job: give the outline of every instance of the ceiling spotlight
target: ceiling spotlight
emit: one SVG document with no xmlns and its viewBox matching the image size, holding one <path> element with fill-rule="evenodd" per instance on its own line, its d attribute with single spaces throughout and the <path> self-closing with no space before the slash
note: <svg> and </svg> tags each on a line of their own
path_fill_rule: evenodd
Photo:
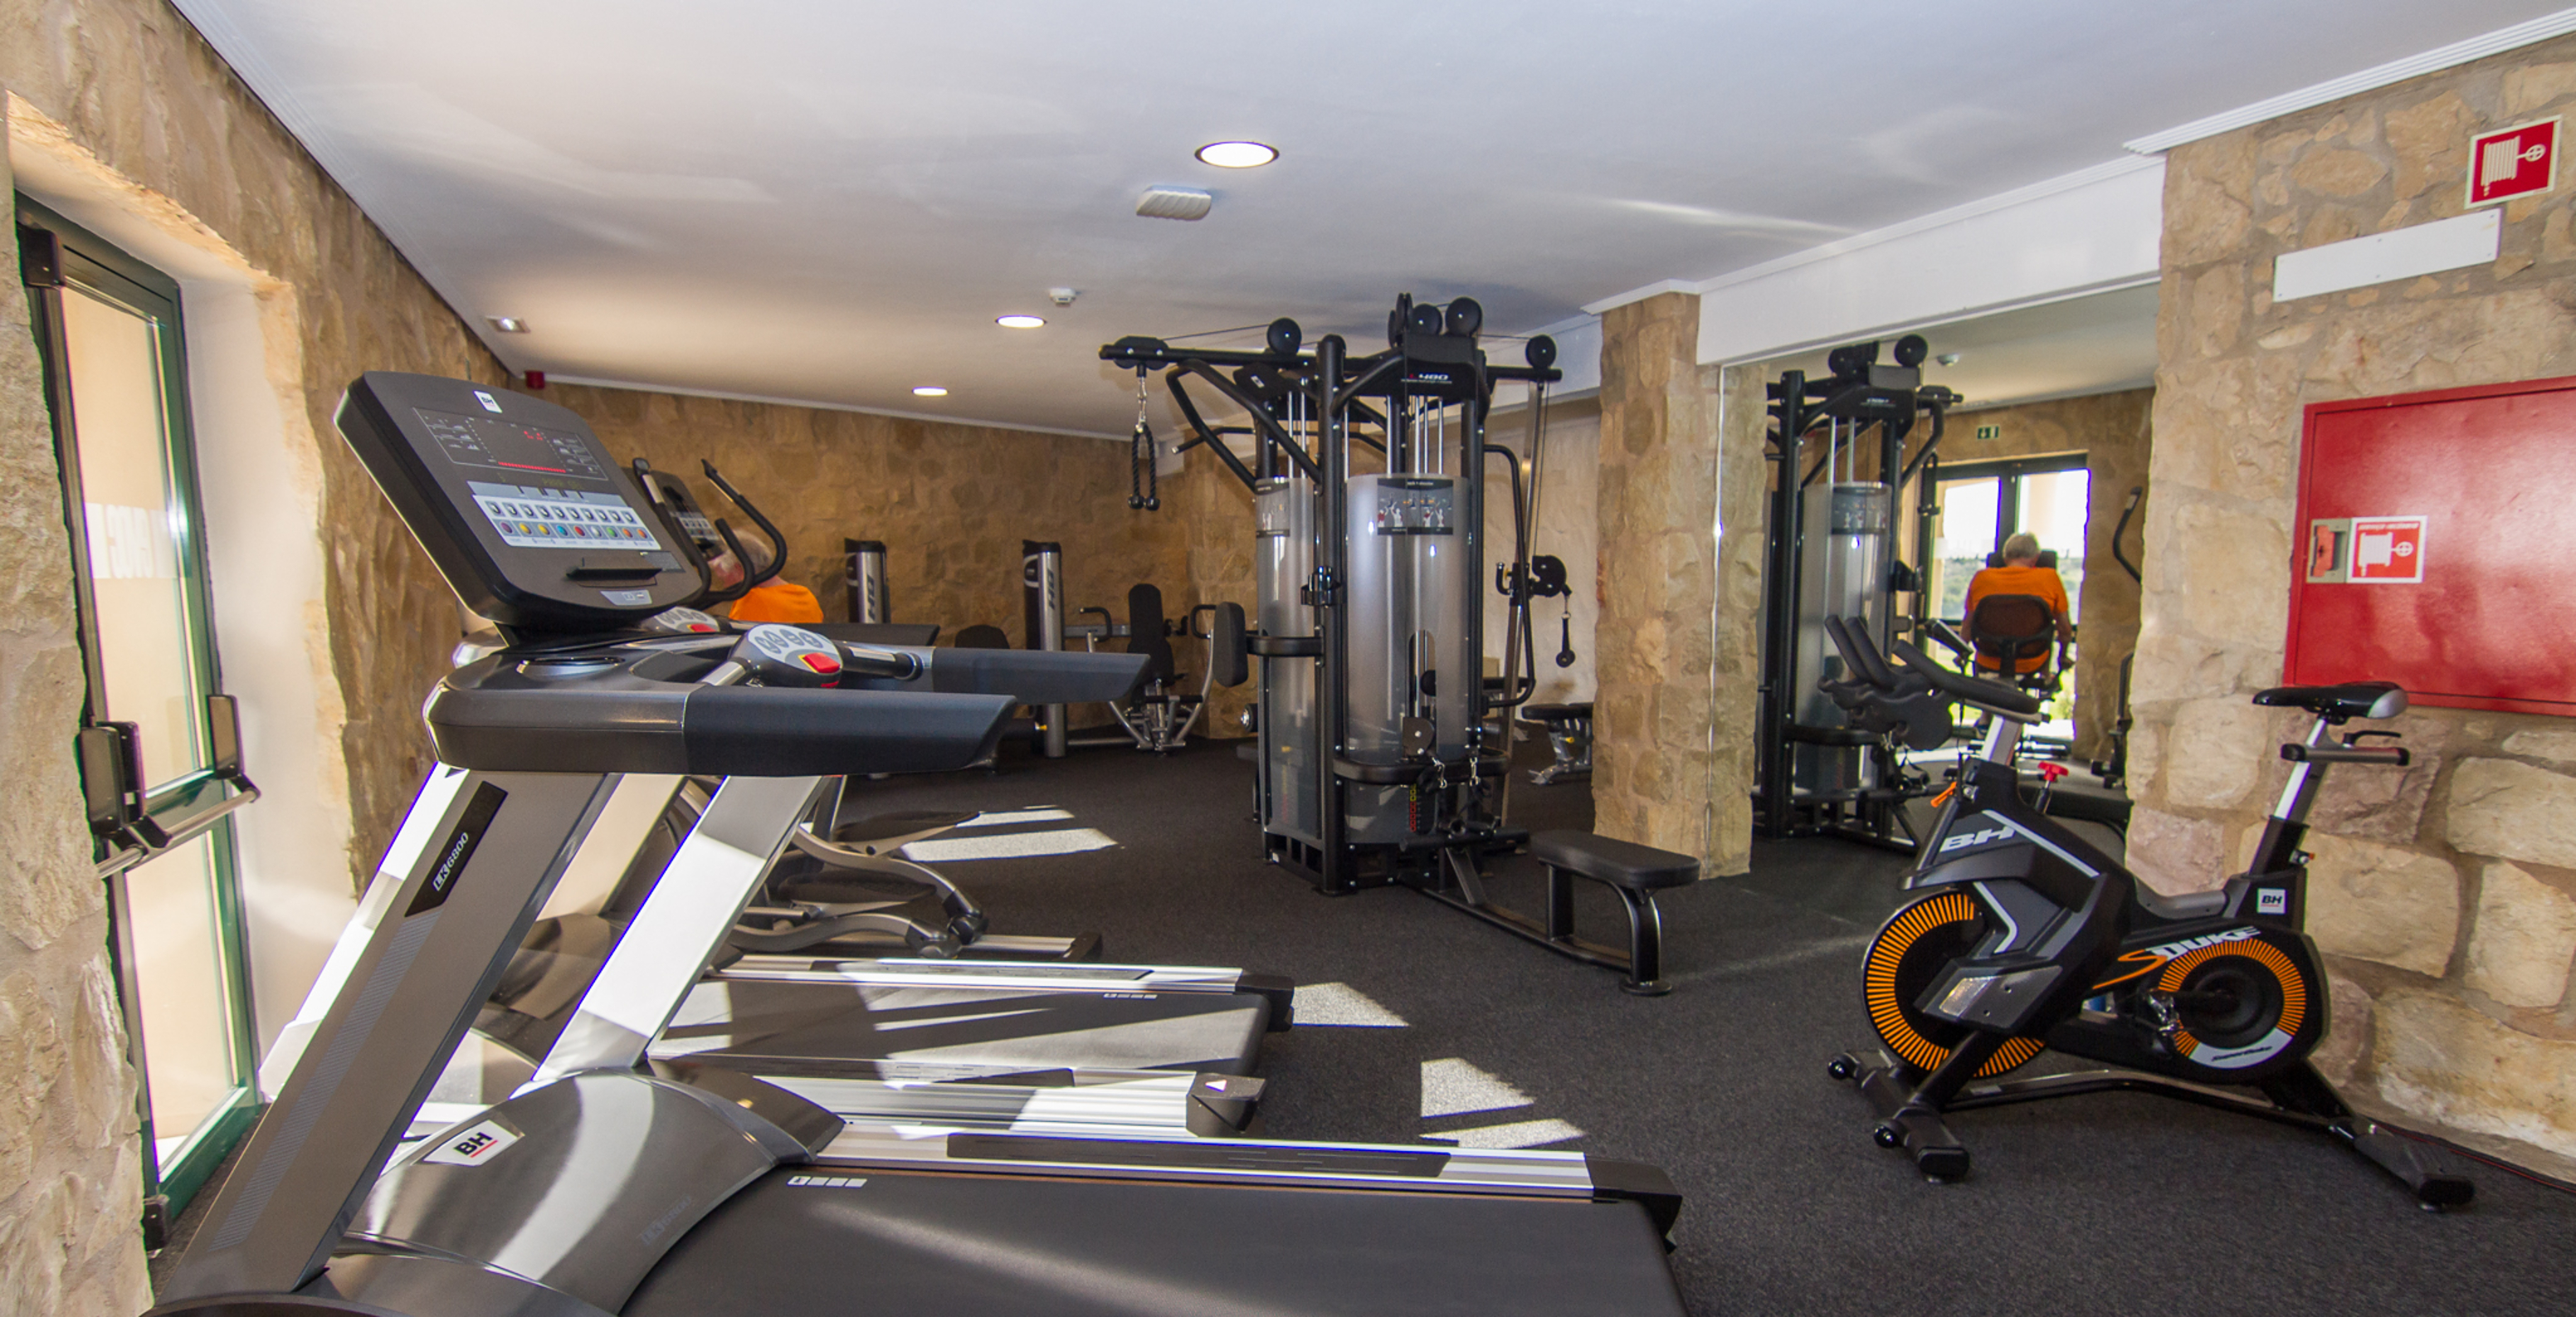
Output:
<svg viewBox="0 0 2576 1317">
<path fill-rule="evenodd" d="M 1273 162 L 1278 156 L 1278 151 L 1269 145 L 1248 141 L 1222 141 L 1203 146 L 1195 154 L 1204 163 L 1223 168 L 1236 169 L 1254 168 Z"/>
<path fill-rule="evenodd" d="M 942 386 L 930 385 L 914 386 L 912 391 L 915 396 L 924 397 L 946 397 L 950 391 Z"/>
<path fill-rule="evenodd" d="M 522 318 L 496 315 L 486 317 L 487 321 L 496 331 L 504 333 L 528 333 L 528 326 Z"/>
<path fill-rule="evenodd" d="M 996 324 L 1002 327 L 1018 329 L 1031 329 L 1045 326 L 1046 321 L 1039 316 L 1022 314 L 1008 314 L 997 317 Z"/>
</svg>

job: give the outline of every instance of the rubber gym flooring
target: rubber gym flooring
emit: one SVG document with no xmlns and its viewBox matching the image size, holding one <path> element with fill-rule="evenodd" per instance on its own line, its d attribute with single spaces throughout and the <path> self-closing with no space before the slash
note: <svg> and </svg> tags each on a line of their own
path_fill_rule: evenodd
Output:
<svg viewBox="0 0 2576 1317">
<path fill-rule="evenodd" d="M 1866 1102 L 1824 1073 L 1832 1054 L 1870 1039 L 1857 988 L 1861 948 L 1895 900 L 1905 857 L 1832 840 L 1759 845 L 1749 877 L 1711 880 L 1664 896 L 1670 996 L 1630 998 L 1611 972 L 1571 962 L 1401 888 L 1330 898 L 1260 858 L 1249 768 L 1226 742 L 1201 742 L 1168 757 L 1094 748 L 1051 763 L 1008 749 L 999 773 L 897 778 L 861 785 L 852 809 L 1056 806 L 1076 816 L 1022 829 L 1098 828 L 1119 845 L 1079 854 L 950 863 L 1002 932 L 1100 931 L 1109 960 L 1235 965 L 1293 976 L 1317 1009 L 1264 1051 L 1266 1137 L 1407 1142 L 1444 1133 L 1509 1140 L 1580 1130 L 1556 1146 L 1645 1161 L 1664 1167 L 1685 1196 L 1673 1264 L 1694 1313 L 2564 1313 L 2576 1310 L 2576 1197 L 2472 1164 L 2480 1201 L 2465 1213 L 2427 1215 L 2375 1167 L 2323 1137 L 2142 1095 L 2101 1095 L 1960 1116 L 1952 1125 L 1977 1159 L 1967 1181 L 1934 1185 L 1870 1141 Z M 1535 788 L 1515 786 L 1514 821 L 1534 829 L 1590 825 L 1588 785 Z M 1586 890 L 1585 925 L 1615 942 L 1621 916 L 1608 893 Z M 1534 903 L 1534 868 L 1498 883 L 1503 899 Z"/>
<path fill-rule="evenodd" d="M 2319 1136 L 2144 1096 L 2104 1095 L 1960 1116 L 1952 1125 L 1977 1159 L 1966 1181 L 1934 1185 L 1870 1142 L 1867 1104 L 1824 1072 L 1833 1053 L 1869 1040 L 1857 986 L 1861 948 L 1895 900 L 1904 857 L 1830 840 L 1758 845 L 1750 876 L 1711 880 L 1664 896 L 1670 996 L 1641 1000 L 1617 991 L 1612 973 L 1568 961 L 1400 888 L 1329 898 L 1260 859 L 1249 768 L 1226 742 L 1200 742 L 1168 757 L 1096 748 L 1050 763 L 1007 748 L 999 772 L 901 777 L 859 785 L 851 810 L 1056 806 L 1072 815 L 951 833 L 1003 837 L 1094 828 L 1117 844 L 1074 854 L 950 861 L 943 867 L 990 909 L 995 932 L 1101 932 L 1109 959 L 1239 966 L 1289 975 L 1304 987 L 1298 1028 L 1270 1038 L 1262 1065 L 1266 1137 L 1404 1142 L 1430 1137 L 1583 1150 L 1662 1166 L 1684 1194 L 1673 1266 L 1695 1314 L 2467 1314 L 2576 1312 L 2576 1197 L 2473 1165 L 2480 1200 L 2464 1213 L 2428 1215 L 2370 1164 Z M 1530 787 L 1516 786 L 1515 821 L 1535 829 L 1589 826 L 1589 786 Z M 1537 881 L 1525 859 L 1508 863 L 1495 890 L 1526 907 Z M 1587 928 L 1617 934 L 1616 902 L 1583 883 Z"/>
</svg>

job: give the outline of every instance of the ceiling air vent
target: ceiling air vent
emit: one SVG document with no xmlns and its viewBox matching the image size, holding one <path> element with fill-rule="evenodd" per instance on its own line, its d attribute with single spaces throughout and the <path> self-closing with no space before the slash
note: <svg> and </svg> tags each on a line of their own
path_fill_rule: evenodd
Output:
<svg viewBox="0 0 2576 1317">
<path fill-rule="evenodd" d="M 1212 209 L 1213 197 L 1208 191 L 1177 187 L 1155 186 L 1147 189 L 1138 199 L 1135 212 L 1138 216 L 1189 221 L 1202 219 Z"/>
</svg>

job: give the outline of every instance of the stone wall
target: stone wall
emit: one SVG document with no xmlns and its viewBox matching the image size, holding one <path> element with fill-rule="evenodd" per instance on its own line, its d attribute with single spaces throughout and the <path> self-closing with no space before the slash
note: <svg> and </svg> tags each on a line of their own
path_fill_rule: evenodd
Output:
<svg viewBox="0 0 2576 1317">
<path fill-rule="evenodd" d="M 890 602 L 897 621 L 939 623 L 944 643 L 969 624 L 994 624 L 1024 645 L 1021 581 L 1022 540 L 1060 542 L 1068 607 L 1109 606 L 1124 621 L 1128 587 L 1142 580 L 1159 584 L 1175 617 L 1190 601 L 1184 529 L 1171 507 L 1157 515 L 1129 509 L 1127 447 L 1099 439 L 940 423 L 859 413 L 605 388 L 552 384 L 540 395 L 585 417 L 619 458 L 641 457 L 688 480 L 706 511 L 747 532 L 747 522 L 699 472 L 706 458 L 779 525 L 790 547 L 782 578 L 813 590 L 829 619 L 847 618 L 843 538 L 876 539 L 887 544 Z M 1200 671 L 1192 645 L 1177 648 L 1190 671 Z"/>
<path fill-rule="evenodd" d="M 2134 864 L 2168 891 L 2207 887 L 2246 857 L 2284 768 L 2272 751 L 2300 722 L 2250 708 L 2246 695 L 2280 680 L 2293 559 L 2291 529 L 2303 407 L 2313 402 L 2576 373 L 2576 249 L 2569 187 L 2505 207 L 2501 258 L 2491 265 L 2278 304 L 2270 296 L 2272 261 L 2279 253 L 2460 214 L 2471 135 L 2576 109 L 2576 38 L 2561 38 L 2176 149 L 2168 162 L 2149 543 L 2136 687 Z M 2334 973 L 2331 1070 L 2358 1097 L 2416 1117 L 2576 1157 L 2576 1009 L 2566 992 L 2576 930 L 2576 733 L 2555 718 L 2423 709 L 2398 720 L 2417 759 L 2408 771 L 2337 769 L 2316 810 L 2311 925 Z"/>
<path fill-rule="evenodd" d="M 1717 370 L 1697 365 L 1698 298 L 1664 294 L 1614 309 L 1605 316 L 1600 399 L 1594 802 L 1598 832 L 1702 857 L 1711 874 L 1742 872 L 1750 861 L 1749 771 L 1736 774 L 1737 742 L 1750 743 L 1753 607 L 1742 606 L 1743 574 L 1749 570 L 1759 591 L 1759 466 L 1742 471 L 1743 429 L 1751 424 L 1753 462 L 1759 464 L 1759 404 L 1744 405 L 1742 381 L 1729 380 L 1728 405 L 1720 406 Z M 1721 509 L 1731 531 L 1717 533 Z"/>
<path fill-rule="evenodd" d="M 0 778 L 11 784 L 11 808 L 0 814 L 0 1293 L 45 1312 L 129 1315 L 150 1304 L 138 1229 L 142 1206 L 140 1127 L 105 948 L 107 929 L 101 886 L 93 874 L 72 749 L 84 696 L 68 545 L 48 411 L 24 296 L 0 296 L 0 616 Z M 14 224 L 0 240 L 7 270 L 18 267 Z M 11 183 L 4 150 L 0 151 L 0 187 Z"/>
<path fill-rule="evenodd" d="M 1939 450 L 1943 466 L 2030 455 L 2084 451 L 2091 493 L 2084 548 L 2086 572 L 2076 604 L 2080 622 L 2074 680 L 2076 753 L 2091 758 L 2107 757 L 2110 747 L 2105 733 L 2117 717 L 2119 664 L 2134 651 L 2139 624 L 2140 584 L 2119 567 L 2111 553 L 2111 538 L 2130 490 L 2148 485 L 2152 388 L 1955 413 Z M 2131 562 L 2143 564 L 2140 517 L 2131 517 L 2125 550 Z M 1995 438 L 1978 440 L 1977 429 L 1992 426 L 2001 431 Z"/>
<path fill-rule="evenodd" d="M 501 382 L 507 375 L 392 246 L 184 20 L 158 0 L 0 0 L 0 82 L 61 128 L 71 141 L 189 224 L 202 226 L 278 286 L 297 309 L 289 357 L 299 357 L 304 408 L 313 434 L 335 437 L 330 418 L 348 381 L 367 369 L 408 370 Z M 355 822 L 348 859 L 352 884 L 368 873 L 428 766 L 427 743 L 417 718 L 421 697 L 442 672 L 458 628 L 448 592 L 353 456 L 336 440 L 319 445 L 329 597 L 351 603 L 309 623 L 329 628 L 332 661 L 347 715 L 341 728 Z"/>
</svg>

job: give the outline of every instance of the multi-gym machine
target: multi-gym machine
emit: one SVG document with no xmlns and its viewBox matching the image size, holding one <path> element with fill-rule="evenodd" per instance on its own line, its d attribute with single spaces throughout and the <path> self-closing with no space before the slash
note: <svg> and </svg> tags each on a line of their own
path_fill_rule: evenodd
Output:
<svg viewBox="0 0 2576 1317">
<path fill-rule="evenodd" d="M 1850 725 L 1845 712 L 1818 690 L 1819 681 L 1847 676 L 1822 624 L 1830 614 L 1862 628 L 1878 646 L 1929 625 L 1928 584 L 1921 570 L 1898 557 L 1896 516 L 1909 488 L 1918 492 L 1918 558 L 1929 553 L 1939 446 L 1948 410 L 1961 400 L 1946 387 L 1922 384 L 1920 367 L 1929 350 L 1923 337 L 1908 334 L 1893 345 L 1894 364 L 1880 363 L 1878 342 L 1848 345 L 1829 352 L 1826 379 L 1790 370 L 1768 386 L 1772 482 L 1761 641 L 1762 675 L 1757 741 L 1755 828 L 1761 836 L 1837 835 L 1913 848 L 1904 802 L 1928 791 L 1924 776 L 1907 768 L 1885 738 Z M 1899 616 L 1898 595 L 1912 595 L 1911 607 Z"/>
<path fill-rule="evenodd" d="M 1385 351 L 1357 356 L 1340 335 L 1325 335 L 1307 350 L 1294 320 L 1273 322 L 1263 351 L 1218 351 L 1129 336 L 1101 349 L 1101 359 L 1145 376 L 1159 369 L 1191 434 L 1178 450 L 1203 447 L 1255 495 L 1258 613 L 1247 647 L 1261 661 L 1256 714 L 1259 813 L 1267 857 L 1331 894 L 1400 883 L 1572 957 L 1653 976 L 1653 953 L 1623 953 L 1575 940 L 1561 880 L 1552 879 L 1549 910 L 1537 918 L 1492 903 L 1481 861 L 1530 840 L 1507 822 L 1507 719 L 1531 694 L 1529 589 L 1512 590 L 1500 680 L 1483 677 L 1484 475 L 1491 459 L 1507 463 L 1515 501 L 1510 559 L 1496 564 L 1507 583 L 1530 581 L 1548 385 L 1561 379 L 1551 338 L 1530 338 L 1523 367 L 1491 365 L 1479 344 L 1483 310 L 1470 299 L 1418 304 L 1405 295 L 1390 314 Z M 1488 438 L 1493 388 L 1507 380 L 1531 386 L 1528 455 Z M 1245 415 L 1243 425 L 1210 425 L 1191 389 L 1209 389 Z M 1651 926 L 1656 918 L 1642 887 L 1631 917 Z M 1677 873 L 1692 861 L 1635 848 Z M 1576 847 L 1621 845 L 1576 834 L 1554 834 Z M 1226 446 L 1233 434 L 1252 438 L 1248 459 Z M 1652 928 L 1636 932 L 1636 946 L 1652 946 Z"/>
</svg>

